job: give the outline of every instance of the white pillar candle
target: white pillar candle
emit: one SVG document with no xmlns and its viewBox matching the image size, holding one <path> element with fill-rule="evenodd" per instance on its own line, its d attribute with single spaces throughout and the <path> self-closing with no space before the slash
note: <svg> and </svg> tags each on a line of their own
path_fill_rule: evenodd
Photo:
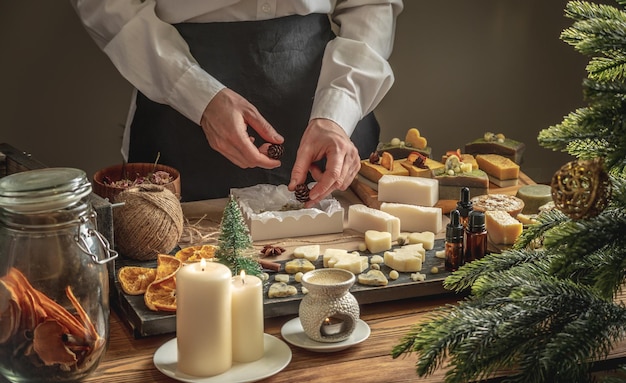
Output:
<svg viewBox="0 0 626 383">
<path fill-rule="evenodd" d="M 259 277 L 250 275 L 246 275 L 243 271 L 240 276 L 235 276 L 232 280 L 232 318 L 233 362 L 246 363 L 260 359 L 264 354 L 264 324 L 262 283 Z"/>
<path fill-rule="evenodd" d="M 232 275 L 230 269 L 224 265 L 216 262 L 206 262 L 203 258 L 202 261 L 184 266 L 176 273 L 177 304 L 176 319 L 177 344 L 178 348 L 178 360 L 177 369 L 182 373 L 194 376 L 213 376 L 228 371 L 232 366 L 232 354 L 231 283 Z"/>
</svg>

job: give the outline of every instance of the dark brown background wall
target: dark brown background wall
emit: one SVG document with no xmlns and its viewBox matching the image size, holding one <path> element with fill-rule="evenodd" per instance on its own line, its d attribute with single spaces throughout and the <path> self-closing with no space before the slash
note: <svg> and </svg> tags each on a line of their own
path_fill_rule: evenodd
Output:
<svg viewBox="0 0 626 383">
<path fill-rule="evenodd" d="M 522 169 L 538 181 L 547 182 L 555 171 L 571 157 L 538 147 L 536 140 L 539 130 L 561 122 L 563 116 L 583 104 L 581 87 L 586 59 L 560 40 L 559 33 L 572 22 L 563 16 L 564 0 L 443 0 L 431 1 L 405 0 L 405 10 L 399 19 L 395 49 L 391 59 L 396 75 L 396 84 L 376 112 L 383 128 L 382 141 L 403 136 L 408 128 L 417 127 L 428 140 L 435 156 L 459 147 L 488 131 L 500 133 L 525 142 L 528 147 Z M 7 142 L 29 153 L 50 166 L 68 166 L 81 168 L 91 174 L 99 168 L 120 162 L 119 146 L 132 89 L 85 33 L 69 3 L 64 0 L 0 1 L 0 142 Z"/>
</svg>

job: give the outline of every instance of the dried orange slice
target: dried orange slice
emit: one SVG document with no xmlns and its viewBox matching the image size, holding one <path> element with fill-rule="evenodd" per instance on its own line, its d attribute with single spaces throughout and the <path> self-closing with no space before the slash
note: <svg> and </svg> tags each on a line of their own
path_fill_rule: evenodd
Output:
<svg viewBox="0 0 626 383">
<path fill-rule="evenodd" d="M 204 245 L 200 245 L 183 248 L 176 253 L 175 257 L 186 263 L 199 262 L 202 258 L 209 259 L 213 258 L 217 247 L 215 245 L 205 244 Z"/>
<path fill-rule="evenodd" d="M 169 277 L 174 275 L 182 266 L 182 261 L 179 259 L 169 255 L 165 254 L 158 254 L 157 259 L 156 280 L 161 280 Z"/>
<path fill-rule="evenodd" d="M 381 157 L 380 160 L 380 165 L 387 169 L 387 170 L 392 171 L 394 166 L 394 158 L 392 154 L 388 152 L 384 151 L 386 152 L 383 152 Z"/>
<path fill-rule="evenodd" d="M 151 283 L 156 279 L 157 273 L 157 269 L 137 266 L 124 266 L 119 269 L 118 274 L 118 280 L 120 283 L 122 290 L 129 295 L 139 295 L 145 293 L 148 286 Z"/>
<path fill-rule="evenodd" d="M 149 285 L 145 293 L 144 298 L 145 304 L 150 310 L 157 311 L 176 311 L 176 285 L 175 276 L 171 276 L 162 280 L 156 280 Z"/>
</svg>

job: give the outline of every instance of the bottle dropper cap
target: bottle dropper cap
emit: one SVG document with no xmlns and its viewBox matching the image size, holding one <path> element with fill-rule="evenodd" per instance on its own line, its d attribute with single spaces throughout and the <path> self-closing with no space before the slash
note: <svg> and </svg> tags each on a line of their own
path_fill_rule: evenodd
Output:
<svg viewBox="0 0 626 383">
<path fill-rule="evenodd" d="M 463 240 L 464 233 L 464 229 L 460 222 L 460 215 L 458 210 L 452 210 L 450 213 L 450 221 L 446 227 L 446 242 L 458 242 Z"/>
<path fill-rule="evenodd" d="M 470 198 L 470 189 L 467 187 L 462 187 L 460 191 L 460 199 L 457 203 L 457 209 L 462 217 L 466 217 L 470 214 L 468 213 L 473 210 L 473 204 Z"/>
<path fill-rule="evenodd" d="M 468 228 L 470 232 L 479 232 L 485 230 L 485 215 L 483 212 L 479 211 L 471 211 L 468 217 Z"/>
</svg>

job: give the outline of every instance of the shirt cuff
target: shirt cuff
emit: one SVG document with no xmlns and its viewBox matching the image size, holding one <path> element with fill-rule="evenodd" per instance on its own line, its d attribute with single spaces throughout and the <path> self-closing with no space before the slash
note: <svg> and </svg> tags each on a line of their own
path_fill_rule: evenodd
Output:
<svg viewBox="0 0 626 383">
<path fill-rule="evenodd" d="M 225 86 L 198 66 L 191 66 L 176 82 L 171 92 L 168 97 L 168 103 L 174 107 L 177 111 L 188 118 L 195 123 L 200 124 L 202 116 L 208 104 L 218 92 L 225 88 Z"/>
<path fill-rule="evenodd" d="M 317 91 L 315 96 L 310 119 L 323 118 L 331 120 L 338 124 L 346 132 L 349 137 L 355 129 L 356 125 L 362 118 L 361 109 L 357 101 L 350 95 L 342 90 L 330 88 Z"/>
</svg>

